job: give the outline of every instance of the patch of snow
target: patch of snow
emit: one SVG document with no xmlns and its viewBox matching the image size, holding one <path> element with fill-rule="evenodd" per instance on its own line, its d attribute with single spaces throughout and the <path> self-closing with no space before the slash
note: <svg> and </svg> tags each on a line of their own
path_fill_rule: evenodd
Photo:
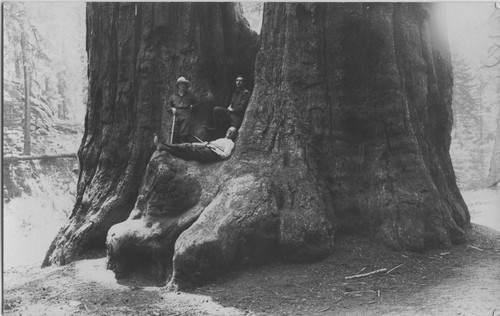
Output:
<svg viewBox="0 0 500 316">
<path fill-rule="evenodd" d="M 4 204 L 4 242 L 3 247 L 4 270 L 12 268 L 28 268 L 41 265 L 46 252 L 57 233 L 67 219 L 67 212 L 72 208 L 74 201 L 74 197 L 68 194 L 63 194 L 59 195 L 54 192 L 49 193 L 40 191 L 31 196 L 22 196 Z"/>
<path fill-rule="evenodd" d="M 100 284 L 110 288 L 128 288 L 127 286 L 121 285 L 116 281 L 114 272 L 106 268 L 106 258 L 101 258 L 97 259 L 92 259 L 76 261 L 74 264 L 75 266 L 75 276 L 80 279 L 87 281 L 92 281 Z"/>
<path fill-rule="evenodd" d="M 486 189 L 463 191 L 462 195 L 469 209 L 471 217 L 471 222 L 489 227 L 500 232 L 500 189 L 496 188 Z"/>
</svg>

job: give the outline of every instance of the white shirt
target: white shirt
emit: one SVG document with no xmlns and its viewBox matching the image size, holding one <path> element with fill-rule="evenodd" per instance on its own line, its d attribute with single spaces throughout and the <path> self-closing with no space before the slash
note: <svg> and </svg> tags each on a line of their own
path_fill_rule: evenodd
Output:
<svg viewBox="0 0 500 316">
<path fill-rule="evenodd" d="M 234 147 L 234 143 L 231 139 L 227 138 L 220 138 L 218 139 L 213 141 L 209 143 L 208 143 L 207 147 L 214 151 L 219 156 L 224 159 L 228 158 L 231 154 Z"/>
</svg>

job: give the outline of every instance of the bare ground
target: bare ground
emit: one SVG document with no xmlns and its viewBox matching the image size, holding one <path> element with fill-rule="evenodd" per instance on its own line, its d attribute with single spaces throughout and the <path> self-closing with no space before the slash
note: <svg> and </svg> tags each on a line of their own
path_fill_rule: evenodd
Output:
<svg viewBox="0 0 500 316">
<path fill-rule="evenodd" d="M 337 241 L 336 250 L 331 256 L 318 262 L 299 264 L 276 263 L 232 272 L 213 283 L 184 292 L 169 292 L 163 287 L 152 286 L 139 279 L 117 282 L 112 272 L 105 269 L 105 258 L 84 260 L 62 267 L 55 267 L 25 271 L 7 270 L 4 275 L 4 314 L 9 315 L 247 315 L 471 315 L 491 315 L 495 309 L 500 310 L 500 232 L 474 224 L 466 243 L 447 250 L 434 250 L 423 253 L 395 252 L 376 245 L 366 237 L 343 236 Z M 368 272 L 383 268 L 389 269 L 402 265 L 390 273 L 383 273 L 345 281 L 345 276 Z"/>
</svg>

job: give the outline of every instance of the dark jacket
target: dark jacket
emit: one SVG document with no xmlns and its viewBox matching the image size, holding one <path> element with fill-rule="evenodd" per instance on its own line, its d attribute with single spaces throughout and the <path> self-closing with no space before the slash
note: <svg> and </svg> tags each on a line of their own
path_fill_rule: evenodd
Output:
<svg viewBox="0 0 500 316">
<path fill-rule="evenodd" d="M 250 92 L 243 88 L 241 89 L 236 89 L 232 95 L 230 104 L 232 107 L 234 113 L 243 116 L 246 110 L 250 97 Z"/>
<path fill-rule="evenodd" d="M 190 110 L 190 105 L 193 105 L 193 108 L 197 106 L 198 101 L 196 97 L 190 92 L 186 91 L 183 96 L 181 96 L 176 92 L 172 94 L 168 101 L 168 108 L 170 109 L 175 107 L 177 110 L 181 110 L 181 112 Z"/>
</svg>

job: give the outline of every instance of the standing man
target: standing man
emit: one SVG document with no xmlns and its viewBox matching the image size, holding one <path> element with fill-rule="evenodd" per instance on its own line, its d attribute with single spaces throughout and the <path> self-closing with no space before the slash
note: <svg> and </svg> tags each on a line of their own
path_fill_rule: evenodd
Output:
<svg viewBox="0 0 500 316">
<path fill-rule="evenodd" d="M 213 126 L 216 138 L 224 134 L 229 127 L 234 127 L 237 131 L 241 126 L 243 119 L 250 97 L 250 92 L 244 88 L 244 79 L 242 76 L 238 76 L 235 83 L 236 87 L 231 97 L 230 105 L 226 108 L 220 107 L 215 107 L 212 111 Z"/>
<path fill-rule="evenodd" d="M 191 111 L 193 108 L 197 106 L 198 102 L 197 98 L 188 90 L 192 84 L 184 77 L 179 77 L 176 82 L 176 92 L 172 94 L 168 101 L 168 109 L 175 117 L 175 125 L 173 133 L 173 143 L 185 143 L 189 142 L 190 129 Z"/>
</svg>

